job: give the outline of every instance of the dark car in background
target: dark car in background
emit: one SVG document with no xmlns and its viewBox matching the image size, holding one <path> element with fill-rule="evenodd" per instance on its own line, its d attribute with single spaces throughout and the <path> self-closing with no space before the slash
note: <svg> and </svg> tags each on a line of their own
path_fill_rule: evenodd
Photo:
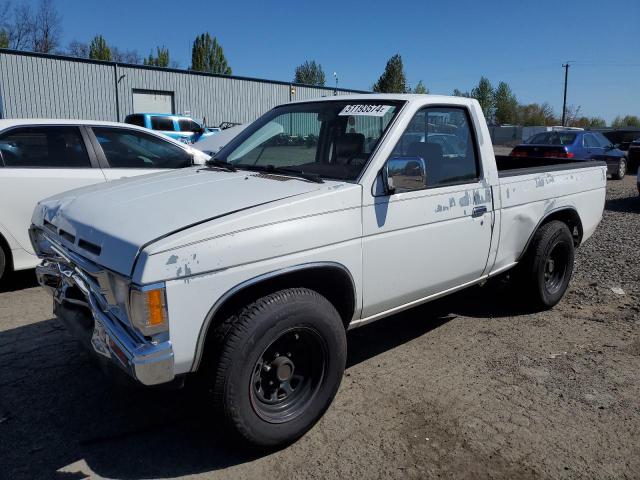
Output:
<svg viewBox="0 0 640 480">
<path fill-rule="evenodd" d="M 577 130 L 555 130 L 539 133 L 534 135 L 524 143 L 517 146 L 511 151 L 511 156 L 518 157 L 565 158 L 569 158 L 579 161 L 597 160 L 606 162 L 608 174 L 615 179 L 621 179 L 625 176 L 627 169 L 627 160 L 624 152 L 615 147 L 613 143 L 600 132 Z"/>
<path fill-rule="evenodd" d="M 633 143 L 636 142 L 636 148 L 638 143 L 640 140 L 640 128 L 627 128 L 623 129 L 619 129 L 604 131 L 600 132 L 611 141 L 619 149 L 627 153 L 628 167 L 628 171 L 635 172 L 640 164 L 637 150 L 633 156 L 629 155 L 629 151 Z"/>
<path fill-rule="evenodd" d="M 639 139 L 632 142 L 629 146 L 627 152 L 627 156 L 630 167 L 638 171 L 639 175 L 640 173 L 640 157 L 640 139 Z"/>
<path fill-rule="evenodd" d="M 600 132 L 608 139 L 618 148 L 623 151 L 627 151 L 631 143 L 636 140 L 640 140 L 640 128 L 624 128 L 626 129 L 604 130 Z"/>
</svg>

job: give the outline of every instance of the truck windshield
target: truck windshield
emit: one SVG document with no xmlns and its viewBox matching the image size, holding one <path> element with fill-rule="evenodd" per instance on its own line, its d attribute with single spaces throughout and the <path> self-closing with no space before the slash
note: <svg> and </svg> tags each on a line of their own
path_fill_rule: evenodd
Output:
<svg viewBox="0 0 640 480">
<path fill-rule="evenodd" d="M 291 104 L 275 108 L 256 121 L 216 155 L 216 159 L 228 162 L 237 168 L 273 167 L 317 176 L 322 178 L 342 180 L 354 180 L 358 178 L 384 133 L 397 114 L 403 102 L 393 101 L 368 101 L 364 100 L 336 101 L 327 101 Z"/>
</svg>

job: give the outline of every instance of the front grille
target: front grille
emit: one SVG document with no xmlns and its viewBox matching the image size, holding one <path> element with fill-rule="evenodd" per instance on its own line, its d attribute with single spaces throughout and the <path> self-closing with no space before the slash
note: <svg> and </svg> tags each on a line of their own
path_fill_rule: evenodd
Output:
<svg viewBox="0 0 640 480">
<path fill-rule="evenodd" d="M 57 230 L 55 226 L 51 223 L 45 219 L 43 223 L 44 227 L 45 227 L 49 230 L 54 233 L 57 233 Z"/>
<path fill-rule="evenodd" d="M 59 235 L 63 238 L 69 242 L 73 244 L 75 243 L 75 236 L 69 233 L 64 230 L 60 229 L 59 231 Z"/>
<path fill-rule="evenodd" d="M 83 239 L 80 239 L 78 243 L 78 247 L 83 249 L 97 256 L 99 256 L 101 252 L 101 248 L 100 246 L 90 242 Z"/>
</svg>

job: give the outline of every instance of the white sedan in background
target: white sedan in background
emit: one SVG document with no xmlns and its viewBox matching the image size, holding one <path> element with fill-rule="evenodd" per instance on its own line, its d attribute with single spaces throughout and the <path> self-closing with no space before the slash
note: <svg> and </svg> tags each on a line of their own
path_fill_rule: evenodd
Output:
<svg viewBox="0 0 640 480">
<path fill-rule="evenodd" d="M 137 126 L 112 122 L 72 120 L 24 119 L 0 119 L 0 280 L 8 271 L 34 268 L 39 262 L 32 249 L 28 233 L 32 213 L 39 200 L 75 188 L 116 179 L 205 163 L 209 156 L 198 150 L 160 134 Z"/>
</svg>

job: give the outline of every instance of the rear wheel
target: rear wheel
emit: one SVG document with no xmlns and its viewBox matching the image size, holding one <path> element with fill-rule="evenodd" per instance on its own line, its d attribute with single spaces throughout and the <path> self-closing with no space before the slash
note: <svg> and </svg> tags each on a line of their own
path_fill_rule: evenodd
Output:
<svg viewBox="0 0 640 480">
<path fill-rule="evenodd" d="M 524 280 L 526 287 L 525 291 L 532 305 L 537 308 L 548 309 L 557 304 L 565 294 L 572 274 L 574 262 L 574 247 L 572 235 L 566 224 L 560 221 L 552 221 L 539 228 L 534 237 L 527 255 L 524 260 Z"/>
<path fill-rule="evenodd" d="M 214 403 L 222 412 L 228 426 L 246 442 L 260 447 L 275 447 L 293 442 L 313 426 L 332 402 L 341 381 L 346 361 L 346 334 L 340 315 L 329 301 L 312 290 L 297 288 L 284 290 L 266 296 L 249 305 L 223 323 L 217 331 L 219 357 L 216 362 L 212 378 Z"/>
<path fill-rule="evenodd" d="M 7 269 L 7 257 L 1 244 L 0 245 L 0 281 L 1 283 L 3 279 Z"/>
<path fill-rule="evenodd" d="M 613 176 L 614 179 L 616 179 L 620 180 L 624 178 L 626 174 L 627 170 L 627 163 L 625 159 L 621 158 L 619 161 L 616 173 Z"/>
</svg>

